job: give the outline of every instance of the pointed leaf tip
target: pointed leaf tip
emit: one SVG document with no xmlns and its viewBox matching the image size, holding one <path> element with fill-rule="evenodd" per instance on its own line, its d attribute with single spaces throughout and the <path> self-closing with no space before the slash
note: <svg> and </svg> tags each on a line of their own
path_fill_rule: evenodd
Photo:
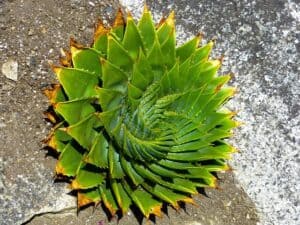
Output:
<svg viewBox="0 0 300 225">
<path fill-rule="evenodd" d="M 50 65 L 53 72 L 57 75 L 61 72 L 62 68 L 63 67 L 58 66 L 51 64 L 53 65 Z"/>
<path fill-rule="evenodd" d="M 129 20 L 133 20 L 133 17 L 130 11 L 128 11 L 127 14 L 127 22 Z"/>
<path fill-rule="evenodd" d="M 56 175 L 65 175 L 65 170 L 63 166 L 61 164 L 59 160 L 56 164 L 55 171 Z"/>
<path fill-rule="evenodd" d="M 124 17 L 123 13 L 121 8 L 119 8 L 114 21 L 113 24 L 113 28 L 115 28 L 119 26 L 123 26 L 125 24 Z"/>
<path fill-rule="evenodd" d="M 98 19 L 97 25 L 95 26 L 94 37 L 94 43 L 98 37 L 102 35 L 107 34 L 110 30 L 109 28 L 105 27 L 105 26 L 102 21 L 101 19 Z"/>
<path fill-rule="evenodd" d="M 84 48 L 84 46 L 76 41 L 73 37 L 70 37 L 70 42 L 69 40 L 70 46 L 70 48 L 75 47 L 73 48 L 80 49 Z"/>
<path fill-rule="evenodd" d="M 88 205 L 92 203 L 96 203 L 94 201 L 86 197 L 85 196 L 85 195 L 79 192 L 77 194 L 77 205 L 78 209 L 79 209 L 84 206 Z"/>
<path fill-rule="evenodd" d="M 167 18 L 165 22 L 170 26 L 173 27 L 175 26 L 175 12 L 173 9 Z"/>
<path fill-rule="evenodd" d="M 144 14 L 149 13 L 149 9 L 146 2 L 144 2 L 144 6 L 143 11 Z"/>
<path fill-rule="evenodd" d="M 162 205 L 158 205 L 156 206 L 151 209 L 151 213 L 159 217 L 162 217 L 161 206 Z"/>
</svg>

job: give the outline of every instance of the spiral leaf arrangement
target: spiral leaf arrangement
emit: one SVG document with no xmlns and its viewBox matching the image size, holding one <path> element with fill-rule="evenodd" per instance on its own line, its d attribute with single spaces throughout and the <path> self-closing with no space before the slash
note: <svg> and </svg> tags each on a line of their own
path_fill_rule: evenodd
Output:
<svg viewBox="0 0 300 225">
<path fill-rule="evenodd" d="M 52 66 L 59 82 L 45 91 L 51 103 L 52 112 L 46 114 L 55 125 L 46 142 L 60 154 L 56 167 L 56 174 L 69 178 L 71 189 L 76 190 L 78 195 L 78 208 L 91 203 L 96 204 L 102 202 L 113 216 L 118 211 L 125 213 L 133 205 L 137 206 L 144 216 L 148 218 L 152 214 L 160 216 L 162 204 L 166 202 L 178 210 L 180 202 L 193 203 L 192 195 L 197 193 L 199 188 L 216 186 L 215 172 L 229 169 L 226 161 L 235 149 L 223 140 L 231 135 L 231 130 L 239 124 L 232 119 L 234 113 L 221 106 L 234 94 L 235 89 L 224 85 L 230 79 L 230 75 L 216 76 L 222 60 L 210 60 L 209 55 L 213 46 L 213 40 L 203 46 L 199 46 L 201 35 L 197 36 L 176 48 L 174 12 L 154 26 L 150 10 L 145 7 L 141 18 L 137 24 L 128 12 L 126 21 L 120 9 L 111 28 L 106 27 L 100 20 L 95 31 L 92 47 L 84 47 L 71 39 L 70 49 L 61 60 L 61 66 Z"/>
</svg>

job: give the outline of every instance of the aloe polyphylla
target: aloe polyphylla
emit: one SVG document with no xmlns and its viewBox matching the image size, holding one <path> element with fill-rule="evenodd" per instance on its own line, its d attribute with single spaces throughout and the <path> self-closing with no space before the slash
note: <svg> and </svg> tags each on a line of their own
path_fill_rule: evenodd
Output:
<svg viewBox="0 0 300 225">
<path fill-rule="evenodd" d="M 215 42 L 211 41 L 200 47 L 201 35 L 196 36 L 177 48 L 176 45 L 174 11 L 155 26 L 150 11 L 145 7 L 141 18 L 137 24 L 128 12 L 126 20 L 120 9 L 113 24 L 110 29 L 99 22 L 95 31 L 92 47 L 84 47 L 71 39 L 70 50 L 61 61 L 62 66 L 52 66 L 59 83 L 44 92 L 50 99 L 52 111 L 46 114 L 55 125 L 46 143 L 59 153 L 55 174 L 69 178 L 71 189 L 76 190 L 78 195 L 78 208 L 91 203 L 102 203 L 113 216 L 118 211 L 126 213 L 133 204 L 148 218 L 151 214 L 160 216 L 162 204 L 166 203 L 178 209 L 180 202 L 194 203 L 192 195 L 198 193 L 199 188 L 216 186 L 215 172 L 229 169 L 226 161 L 235 150 L 224 139 L 231 135 L 231 130 L 239 124 L 233 120 L 234 113 L 222 106 L 235 93 L 235 88 L 226 85 L 231 75 L 216 75 L 223 60 L 213 60 L 208 57 Z"/>
</svg>

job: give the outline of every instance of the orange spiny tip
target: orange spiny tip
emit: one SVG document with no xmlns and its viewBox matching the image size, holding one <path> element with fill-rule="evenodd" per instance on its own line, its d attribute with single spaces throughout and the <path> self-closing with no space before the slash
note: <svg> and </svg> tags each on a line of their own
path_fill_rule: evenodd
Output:
<svg viewBox="0 0 300 225">
<path fill-rule="evenodd" d="M 77 194 L 77 207 L 80 208 L 84 206 L 88 205 L 92 203 L 96 203 L 94 201 L 88 198 L 83 194 L 79 192 Z"/>
<path fill-rule="evenodd" d="M 42 113 L 45 115 L 47 119 L 53 123 L 56 123 L 56 119 L 54 115 L 50 112 L 46 112 L 48 111 Z"/>
<path fill-rule="evenodd" d="M 165 23 L 166 19 L 165 17 L 162 17 L 156 26 L 157 29 L 163 25 Z"/>
<path fill-rule="evenodd" d="M 149 9 L 146 2 L 144 2 L 143 12 L 144 14 L 149 13 Z"/>
<path fill-rule="evenodd" d="M 175 12 L 173 9 L 167 18 L 165 22 L 170 26 L 173 27 L 175 26 Z"/>
<path fill-rule="evenodd" d="M 241 121 L 233 121 L 235 122 L 235 126 L 238 127 L 245 125 L 245 123 Z"/>
<path fill-rule="evenodd" d="M 105 26 L 102 21 L 102 20 L 99 19 L 94 32 L 94 38 L 93 36 L 94 42 L 95 42 L 100 36 L 105 35 L 110 31 L 110 29 L 106 27 Z"/>
<path fill-rule="evenodd" d="M 113 216 L 116 214 L 116 210 L 113 208 L 112 204 L 107 201 L 108 200 L 104 201 L 103 199 L 103 202 L 105 206 L 109 211 L 112 217 Z"/>
<path fill-rule="evenodd" d="M 231 153 L 235 153 L 240 152 L 238 149 L 232 146 L 231 147 Z"/>
<path fill-rule="evenodd" d="M 215 177 L 213 177 L 213 180 L 211 185 L 208 186 L 212 188 L 217 188 L 218 184 L 217 182 L 217 178 Z"/>
<path fill-rule="evenodd" d="M 127 14 L 127 20 L 133 20 L 133 17 L 130 11 L 128 11 Z"/>
<path fill-rule="evenodd" d="M 174 208 L 177 212 L 180 208 L 179 204 L 177 203 L 179 202 L 175 202 L 171 204 Z"/>
<path fill-rule="evenodd" d="M 231 172 L 235 170 L 231 167 L 232 166 L 227 165 L 226 166 L 224 169 L 226 171 Z"/>
<path fill-rule="evenodd" d="M 84 46 L 76 41 L 73 37 L 70 37 L 70 43 L 69 41 L 71 49 L 73 47 L 77 49 L 81 49 L 85 47 Z"/>
<path fill-rule="evenodd" d="M 60 49 L 61 57 L 59 59 L 61 65 L 67 67 L 71 67 L 72 65 L 72 59 L 71 52 L 66 50 L 62 48 Z"/>
<path fill-rule="evenodd" d="M 215 189 L 222 191 L 223 190 L 218 183 L 217 183 L 215 187 Z"/>
<path fill-rule="evenodd" d="M 65 171 L 63 166 L 61 165 L 59 161 L 58 161 L 56 165 L 55 170 L 56 175 L 65 175 Z"/>
<path fill-rule="evenodd" d="M 218 87 L 215 88 L 215 93 L 216 93 L 220 91 L 223 85 L 224 84 L 220 84 L 216 86 Z"/>
<path fill-rule="evenodd" d="M 233 117 L 237 115 L 239 111 L 231 111 L 229 114 L 230 117 Z"/>
<path fill-rule="evenodd" d="M 220 62 L 222 64 L 224 60 L 225 56 L 223 53 L 218 59 Z"/>
<path fill-rule="evenodd" d="M 159 217 L 162 217 L 161 209 L 161 205 L 158 205 L 156 206 L 151 209 L 151 213 Z"/>
<path fill-rule="evenodd" d="M 55 104 L 55 101 L 57 93 L 60 89 L 62 87 L 58 84 L 53 84 L 51 88 L 43 90 L 44 95 L 47 97 L 52 105 Z"/>
<path fill-rule="evenodd" d="M 53 129 L 48 136 L 44 139 L 43 138 L 42 143 L 48 146 L 49 143 L 54 134 Z"/>
<path fill-rule="evenodd" d="M 52 70 L 55 74 L 58 74 L 61 70 L 62 68 L 59 66 L 55 66 L 57 65 L 50 64 L 50 66 Z"/>
<path fill-rule="evenodd" d="M 54 149 L 56 149 L 57 145 L 56 140 L 54 136 L 52 136 L 49 140 L 50 141 L 46 144 L 51 148 Z"/>
<path fill-rule="evenodd" d="M 198 39 L 203 39 L 205 35 L 204 34 L 203 32 L 199 32 L 196 36 L 200 38 Z"/>
<path fill-rule="evenodd" d="M 81 188 L 81 186 L 75 178 L 71 183 L 70 186 L 70 188 L 74 190 L 75 189 L 76 190 Z"/>
<path fill-rule="evenodd" d="M 122 12 L 121 8 L 119 8 L 114 21 L 113 24 L 113 28 L 120 26 L 123 26 L 125 24 L 123 12 Z"/>
<path fill-rule="evenodd" d="M 197 203 L 192 199 L 194 198 L 190 198 L 188 197 L 181 200 L 183 201 L 183 202 L 192 204 L 198 206 Z"/>
<path fill-rule="evenodd" d="M 204 33 L 200 32 L 199 32 L 196 36 L 198 40 L 196 41 L 198 42 L 197 45 L 197 47 L 203 38 L 204 36 Z"/>
</svg>

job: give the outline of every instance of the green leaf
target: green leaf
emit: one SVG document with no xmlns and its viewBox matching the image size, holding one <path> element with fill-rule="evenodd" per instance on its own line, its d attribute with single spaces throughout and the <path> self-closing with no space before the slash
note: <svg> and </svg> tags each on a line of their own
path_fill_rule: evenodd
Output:
<svg viewBox="0 0 300 225">
<path fill-rule="evenodd" d="M 123 97 L 121 92 L 113 90 L 114 89 L 98 88 L 96 90 L 99 100 L 101 107 L 103 111 L 107 111 L 112 110 L 119 106 L 120 106 L 121 102 Z"/>
<path fill-rule="evenodd" d="M 87 205 L 91 203 L 96 203 L 100 202 L 101 198 L 101 196 L 98 188 L 91 188 L 93 189 L 78 190 L 77 197 L 78 206 L 79 208 L 83 206 Z"/>
<path fill-rule="evenodd" d="M 69 99 L 69 100 L 73 100 L 77 98 L 92 97 L 96 95 L 95 90 L 96 85 L 97 87 L 98 81 L 98 77 L 95 75 L 91 73 L 81 70 L 73 68 L 67 68 L 55 67 L 54 70 L 57 76 L 59 81 L 62 85 Z"/>
<path fill-rule="evenodd" d="M 175 31 L 175 15 L 174 11 L 172 11 L 164 22 L 158 27 L 157 34 L 160 45 L 161 44 L 165 43 L 165 42 L 168 38 L 170 34 L 171 33 Z"/>
<path fill-rule="evenodd" d="M 140 71 L 138 72 L 143 75 L 144 79 L 146 79 L 148 84 L 152 82 L 154 78 L 154 74 L 153 74 L 151 66 L 147 58 L 142 51 L 141 49 L 140 52 L 138 59 L 134 65 L 134 71 L 136 70 Z M 133 80 L 133 77 L 132 78 Z"/>
<path fill-rule="evenodd" d="M 213 78 L 217 72 L 221 65 L 221 62 L 218 60 L 210 60 L 200 65 L 200 67 L 198 71 L 193 71 L 195 75 L 198 75 L 198 78 L 196 77 L 197 80 L 199 80 L 200 84 L 203 85 L 210 82 Z"/>
<path fill-rule="evenodd" d="M 131 15 L 129 15 L 127 16 L 127 20 L 124 37 L 122 42 L 123 46 L 128 52 L 131 57 L 131 58 L 135 60 L 138 56 L 138 55 L 140 48 L 143 49 L 144 49 L 143 43 L 137 27 Z"/>
<path fill-rule="evenodd" d="M 230 153 L 234 152 L 233 148 L 231 146 L 225 145 L 220 145 L 218 146 L 212 146 L 204 147 L 196 151 L 172 153 L 173 152 L 168 153 L 167 158 L 168 159 L 172 160 L 192 162 L 195 161 L 200 161 L 212 159 L 228 159 L 230 154 Z"/>
<path fill-rule="evenodd" d="M 154 44 L 152 48 L 149 52 L 147 56 L 148 63 L 153 67 L 157 69 L 157 70 L 159 69 L 161 70 L 163 65 L 162 64 L 163 60 L 164 62 L 164 56 L 161 50 L 161 47 L 159 41 L 156 39 L 155 38 Z"/>
<path fill-rule="evenodd" d="M 123 178 L 124 176 L 125 175 L 121 165 L 120 159 L 120 155 L 117 153 L 115 148 L 110 144 L 109 147 L 108 157 L 109 163 L 109 171 L 111 178 Z"/>
<path fill-rule="evenodd" d="M 126 49 L 116 40 L 111 36 L 108 36 L 108 51 L 107 60 L 112 64 L 121 69 L 125 71 L 130 71 L 132 70 L 133 60 Z"/>
<path fill-rule="evenodd" d="M 131 197 L 132 199 L 144 215 L 148 218 L 149 218 L 150 214 L 159 215 L 160 215 L 161 211 L 162 204 L 161 202 L 154 199 L 152 197 L 149 193 L 144 190 L 140 189 L 138 189 L 133 192 L 132 191 Z"/>
<path fill-rule="evenodd" d="M 103 181 L 104 179 L 104 175 L 102 174 L 100 169 L 90 164 L 83 164 L 79 169 L 76 174 L 76 176 L 74 180 L 72 181 L 71 185 L 72 189 L 87 189 L 99 186 Z"/>
<path fill-rule="evenodd" d="M 192 178 L 201 178 L 211 182 L 215 182 L 216 178 L 205 168 L 201 166 L 196 167 L 198 168 L 192 168 L 188 169 L 189 174 L 187 174 L 187 177 Z"/>
<path fill-rule="evenodd" d="M 204 168 L 208 171 L 211 172 L 225 171 L 229 169 L 230 167 L 226 164 L 224 160 L 220 159 L 215 159 L 217 160 L 211 160 L 205 164 L 201 166 Z"/>
<path fill-rule="evenodd" d="M 66 128 L 67 133 L 71 136 L 83 147 L 88 150 L 91 148 L 94 141 L 95 136 L 97 135 L 97 131 L 94 128 L 101 126 L 101 123 L 99 119 L 95 114 L 91 114 L 91 115 L 87 117 L 79 122 L 73 125 Z"/>
<path fill-rule="evenodd" d="M 134 68 L 132 73 L 130 83 L 135 86 L 141 90 L 145 91 L 149 84 L 149 81 L 145 75 L 141 73 L 137 67 L 137 64 L 134 64 Z"/>
<path fill-rule="evenodd" d="M 59 159 L 56 165 L 56 172 L 57 174 L 61 174 L 67 176 L 75 176 L 77 170 L 81 163 L 83 155 L 82 151 L 79 150 L 74 143 L 68 143 L 65 147 L 60 156 L 59 155 Z"/>
<path fill-rule="evenodd" d="M 145 46 L 146 52 L 147 52 L 152 48 L 156 34 L 155 29 L 152 18 L 151 13 L 147 8 L 147 6 L 145 6 L 142 17 L 139 21 L 138 25 L 138 29 L 140 32 L 142 39 L 143 42 Z"/>
<path fill-rule="evenodd" d="M 195 37 L 189 41 L 185 43 L 181 46 L 176 49 L 176 57 L 180 59 L 180 62 L 183 62 L 191 56 L 195 51 L 199 44 L 201 36 L 197 36 Z"/>
<path fill-rule="evenodd" d="M 91 98 L 86 98 L 84 99 L 78 99 L 65 102 L 60 102 L 54 105 L 55 111 L 62 115 L 69 125 L 72 125 L 78 122 L 86 117 L 92 113 L 96 112 L 95 111 L 94 107 L 90 104 L 95 100 Z"/>
<path fill-rule="evenodd" d="M 119 107 L 112 110 L 103 112 L 99 114 L 99 117 L 102 122 L 103 123 L 105 128 L 108 132 L 112 133 L 114 129 L 120 125 L 122 121 L 122 118 L 120 118 L 120 107 Z"/>
<path fill-rule="evenodd" d="M 72 138 L 64 131 L 58 128 L 61 128 L 61 125 L 59 125 L 54 131 L 51 135 L 49 139 L 47 141 L 48 146 L 53 147 L 51 148 L 56 149 L 57 152 L 62 152 L 64 149 L 66 145 L 66 144 L 70 142 Z"/>
<path fill-rule="evenodd" d="M 154 189 L 153 190 L 153 194 L 164 201 L 165 201 L 169 203 L 174 207 L 177 209 L 179 208 L 178 201 L 193 202 L 191 198 L 187 196 L 182 194 L 176 193 L 168 188 L 164 187 L 160 185 L 155 185 Z"/>
<path fill-rule="evenodd" d="M 161 176 L 166 177 L 174 178 L 175 177 L 179 177 L 184 178 L 184 175 L 179 173 L 177 172 L 179 171 L 173 171 L 168 168 L 163 167 L 154 163 L 153 163 L 149 165 L 149 168 L 155 173 Z"/>
<path fill-rule="evenodd" d="M 214 110 L 219 107 L 223 104 L 231 97 L 232 97 L 236 90 L 236 89 L 231 87 L 228 87 L 221 89 L 205 106 L 202 111 L 199 111 L 198 114 L 199 118 L 201 115 L 203 116 L 207 115 Z"/>
<path fill-rule="evenodd" d="M 94 143 L 90 151 L 84 160 L 89 163 L 101 168 L 108 168 L 108 143 L 102 132 L 100 133 L 99 133 L 95 139 Z"/>
<path fill-rule="evenodd" d="M 111 29 L 111 33 L 120 41 L 122 41 L 124 33 L 124 28 L 125 24 L 124 17 L 123 13 L 121 9 L 119 9 L 116 16 Z"/>
<path fill-rule="evenodd" d="M 138 87 L 136 87 L 130 83 L 128 83 L 128 94 L 129 98 L 135 99 L 139 99 L 142 95 L 143 93 L 142 89 L 141 91 Z"/>
<path fill-rule="evenodd" d="M 123 169 L 127 176 L 129 176 L 131 180 L 134 184 L 134 185 L 138 186 L 140 184 L 144 181 L 143 177 L 142 177 L 137 173 L 133 167 L 131 162 L 129 162 L 123 157 L 121 157 L 121 164 Z"/>
<path fill-rule="evenodd" d="M 105 181 L 99 188 L 99 190 L 101 194 L 101 198 L 106 208 L 108 209 L 112 216 L 114 216 L 117 210 L 118 210 L 118 206 L 116 200 L 115 200 L 111 189 L 110 186 L 109 187 Z"/>
<path fill-rule="evenodd" d="M 96 29 L 94 35 L 94 39 L 93 48 L 100 52 L 104 55 L 107 55 L 107 50 L 108 42 L 107 40 L 108 34 L 110 30 L 104 26 L 103 22 L 101 21 L 99 21 Z"/>
<path fill-rule="evenodd" d="M 104 59 L 101 59 L 102 67 L 103 71 L 103 78 L 102 76 L 103 84 L 103 88 L 110 89 L 124 93 L 126 90 L 127 85 L 127 81 L 128 79 L 126 74 L 115 65 L 112 64 L 108 61 Z"/>
<path fill-rule="evenodd" d="M 128 195 L 124 188 L 123 187 L 122 183 L 118 182 L 114 179 L 113 181 L 112 179 L 112 184 L 111 184 L 113 191 L 115 197 L 118 204 L 122 210 L 122 213 L 125 214 L 128 210 L 131 204 L 131 199 Z"/>
<path fill-rule="evenodd" d="M 72 61 L 74 66 L 74 68 L 81 69 L 89 72 L 100 77 L 101 77 L 101 67 L 100 58 L 102 55 L 94 49 L 92 48 L 85 48 L 81 49 L 74 47 L 76 46 L 71 46 Z"/>
<path fill-rule="evenodd" d="M 214 41 L 210 41 L 210 42 L 202 47 L 197 49 L 194 53 L 192 57 L 194 59 L 192 59 L 193 64 L 196 63 L 207 60 L 209 56 L 212 49 L 214 43 L 212 42 Z"/>
<path fill-rule="evenodd" d="M 187 169 L 196 167 L 196 166 L 189 162 L 180 162 L 167 159 L 163 159 L 159 161 L 158 164 L 171 169 L 180 170 L 185 170 Z"/>
<path fill-rule="evenodd" d="M 161 49 L 162 53 L 164 56 L 164 63 L 170 68 L 172 68 L 173 67 L 176 60 L 175 45 L 176 45 L 175 30 L 176 29 L 172 29 L 169 34 L 168 33 L 167 40 L 163 43 L 161 45 Z"/>
<path fill-rule="evenodd" d="M 164 180 L 158 175 L 150 171 L 141 165 L 135 164 L 133 165 L 136 170 L 142 177 L 146 178 L 155 183 L 160 184 L 166 187 L 171 188 L 178 191 L 194 194 L 196 191 L 195 187 L 192 182 L 187 181 L 189 180 L 183 180 L 187 182 L 181 182 L 182 179 L 180 178 L 174 178 L 173 181 L 175 183 L 168 182 Z"/>
<path fill-rule="evenodd" d="M 162 77 L 160 82 L 163 95 L 176 92 L 180 89 L 180 86 L 182 86 L 182 82 L 181 75 L 179 72 L 179 66 L 178 62 L 177 62 L 170 71 L 169 71 Z"/>
</svg>

